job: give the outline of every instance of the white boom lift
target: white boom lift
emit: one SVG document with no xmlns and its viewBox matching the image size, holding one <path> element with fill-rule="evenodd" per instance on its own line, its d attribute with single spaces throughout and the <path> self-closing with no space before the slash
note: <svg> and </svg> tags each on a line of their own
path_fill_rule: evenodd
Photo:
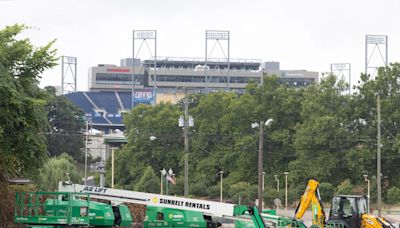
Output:
<svg viewBox="0 0 400 228">
<path fill-rule="evenodd" d="M 118 205 L 124 203 L 131 203 L 159 207 L 186 210 L 201 212 L 207 215 L 219 217 L 231 217 L 244 215 L 247 211 L 251 217 L 256 227 L 262 228 L 267 227 L 260 215 L 256 207 L 239 205 L 195 199 L 148 193 L 116 189 L 101 187 L 89 186 L 74 184 L 68 181 L 59 182 L 58 191 L 61 192 L 66 192 L 89 193 L 91 198 L 109 200 L 114 205 Z"/>
</svg>

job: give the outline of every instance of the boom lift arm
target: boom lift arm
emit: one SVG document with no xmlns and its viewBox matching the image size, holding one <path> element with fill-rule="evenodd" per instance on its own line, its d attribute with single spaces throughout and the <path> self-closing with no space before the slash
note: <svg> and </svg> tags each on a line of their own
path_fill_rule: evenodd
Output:
<svg viewBox="0 0 400 228">
<path fill-rule="evenodd" d="M 318 188 L 319 182 L 311 178 L 308 182 L 307 187 L 304 193 L 301 197 L 300 203 L 299 204 L 295 212 L 295 220 L 299 220 L 302 219 L 302 218 L 309 207 L 311 204 L 312 210 L 312 224 L 317 226 L 320 227 L 324 227 L 325 219 L 325 214 L 321 200 L 320 195 Z"/>
<path fill-rule="evenodd" d="M 205 213 L 203 214 L 219 217 L 230 217 L 243 215 L 248 212 L 257 228 L 267 228 L 256 207 L 251 207 L 239 205 L 202 200 L 179 197 L 149 193 L 131 191 L 101 187 L 88 186 L 76 184 L 72 184 L 71 182 L 63 181 L 59 183 L 58 191 L 66 192 L 89 193 L 91 198 L 109 200 L 114 206 L 123 203 L 132 203 L 160 207 L 195 211 Z"/>
</svg>

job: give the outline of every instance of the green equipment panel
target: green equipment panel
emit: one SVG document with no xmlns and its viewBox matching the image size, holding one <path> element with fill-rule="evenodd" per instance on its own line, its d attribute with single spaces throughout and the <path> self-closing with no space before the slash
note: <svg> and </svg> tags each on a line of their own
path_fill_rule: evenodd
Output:
<svg viewBox="0 0 400 228">
<path fill-rule="evenodd" d="M 146 214 L 145 219 L 143 224 L 144 228 L 163 227 L 208 227 L 202 213 L 200 212 L 176 209 L 164 208 L 159 207 L 147 206 L 146 209 Z"/>
<path fill-rule="evenodd" d="M 67 225 L 101 227 L 111 227 L 114 225 L 121 227 L 131 226 L 132 222 L 132 217 L 128 208 L 126 205 L 120 205 L 116 207 L 113 207 L 109 204 L 94 201 L 90 201 L 90 195 L 86 193 L 54 192 L 17 192 L 16 197 L 16 204 L 14 214 L 14 219 L 15 223 L 21 223 L 33 228 L 45 228 L 62 226 Z"/>
<path fill-rule="evenodd" d="M 40 225 L 89 225 L 88 209 L 89 207 L 89 199 L 88 194 L 78 193 L 48 192 L 16 192 L 16 201 L 14 213 L 14 219 L 15 223 L 33 224 Z M 83 197 L 87 199 L 77 202 L 74 197 Z"/>
</svg>

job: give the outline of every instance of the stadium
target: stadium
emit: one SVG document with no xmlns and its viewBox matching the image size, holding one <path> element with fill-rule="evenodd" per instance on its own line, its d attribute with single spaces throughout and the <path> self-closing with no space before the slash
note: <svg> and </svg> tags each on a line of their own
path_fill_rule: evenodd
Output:
<svg viewBox="0 0 400 228">
<path fill-rule="evenodd" d="M 148 104 L 154 104 L 164 102 L 176 103 L 184 96 L 182 88 L 195 92 L 203 93 L 222 90 L 229 90 L 241 93 L 249 82 L 262 83 L 264 75 L 276 75 L 280 77 L 280 82 L 294 87 L 302 87 L 318 82 L 318 72 L 302 70 L 281 70 L 279 62 L 263 62 L 258 59 L 232 59 L 228 64 L 226 60 L 216 59 L 209 59 L 207 63 L 202 58 L 158 57 L 157 61 L 134 59 L 130 58 L 122 59 L 120 66 L 105 64 L 99 64 L 94 67 L 90 67 L 88 73 L 88 92 L 75 92 L 64 95 L 71 101 L 82 109 L 90 120 L 92 127 L 107 134 L 117 129 L 124 130 L 123 115 L 133 107 L 141 103 Z M 131 99 L 133 93 L 135 100 Z"/>
</svg>

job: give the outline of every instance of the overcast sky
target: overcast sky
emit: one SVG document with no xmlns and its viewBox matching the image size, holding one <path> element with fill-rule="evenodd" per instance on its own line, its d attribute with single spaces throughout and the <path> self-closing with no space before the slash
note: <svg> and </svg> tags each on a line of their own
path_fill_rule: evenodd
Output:
<svg viewBox="0 0 400 228">
<path fill-rule="evenodd" d="M 283 70 L 304 69 L 321 72 L 330 70 L 330 63 L 347 62 L 352 64 L 353 83 L 357 80 L 360 73 L 364 71 L 365 47 L 365 34 L 389 35 L 389 62 L 400 62 L 400 0 L 267 0 L 139 0 L 0 0 L 0 28 L 17 23 L 21 23 L 35 27 L 22 35 L 30 37 L 34 45 L 43 45 L 53 39 L 57 39 L 56 46 L 59 54 L 78 57 L 78 90 L 87 90 L 87 69 L 100 63 L 119 64 L 120 58 L 132 57 L 132 30 L 149 29 L 157 30 L 157 55 L 176 57 L 205 57 L 205 30 L 229 30 L 231 39 L 230 52 L 231 58 L 257 58 L 266 61 L 279 61 Z M 57 66 L 52 70 L 45 72 L 41 81 L 41 86 L 61 84 L 61 67 Z M 215 57 L 221 54 L 215 51 Z M 146 56 L 147 52 L 140 54 Z"/>
</svg>

